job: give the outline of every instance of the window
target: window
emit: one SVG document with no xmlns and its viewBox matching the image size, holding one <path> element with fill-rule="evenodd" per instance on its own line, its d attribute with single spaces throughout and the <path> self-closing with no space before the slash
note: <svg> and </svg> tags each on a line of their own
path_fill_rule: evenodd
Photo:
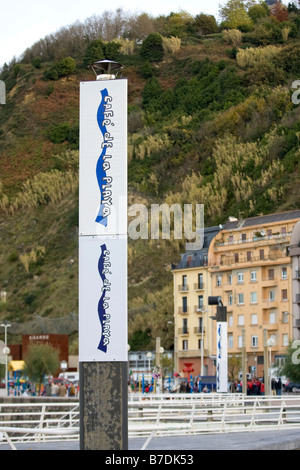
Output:
<svg viewBox="0 0 300 470">
<path fill-rule="evenodd" d="M 281 276 L 283 280 L 286 280 L 287 278 L 287 268 L 285 267 L 284 266 L 281 270 Z"/>
<path fill-rule="evenodd" d="M 264 251 L 262 248 L 260 251 L 259 249 L 259 254 L 260 260 L 264 260 Z"/>
<path fill-rule="evenodd" d="M 281 227 L 280 233 L 284 236 L 284 234 L 285 236 L 287 232 L 286 227 Z"/>
<path fill-rule="evenodd" d="M 288 323 L 289 321 L 289 312 L 282 312 L 282 323 Z"/>
<path fill-rule="evenodd" d="M 257 302 L 257 292 L 251 292 L 250 295 L 251 300 L 251 304 L 256 304 Z"/>
<path fill-rule="evenodd" d="M 217 283 L 216 282 L 217 287 L 218 287 L 222 285 L 222 277 L 223 276 L 219 275 L 217 277 L 217 281 L 216 279 Z"/>
<path fill-rule="evenodd" d="M 201 350 L 202 350 L 202 344 L 203 340 L 202 339 L 198 339 L 198 349 Z"/>
<path fill-rule="evenodd" d="M 239 254 L 237 253 L 234 254 L 234 259 L 235 263 L 238 263 L 239 261 Z"/>
<path fill-rule="evenodd" d="M 233 304 L 233 295 L 232 294 L 228 294 L 228 306 L 234 305 Z"/>
<path fill-rule="evenodd" d="M 228 283 L 228 285 L 232 285 L 232 274 L 229 274 L 227 279 Z"/>
<path fill-rule="evenodd" d="M 270 324 L 275 324 L 276 322 L 276 312 L 270 312 L 269 320 Z"/>
<path fill-rule="evenodd" d="M 247 240 L 247 233 L 246 235 L 245 233 L 241 235 L 242 243 L 245 243 Z"/>
<path fill-rule="evenodd" d="M 238 283 L 243 283 L 244 281 L 244 274 L 242 273 L 238 273 Z"/>
<path fill-rule="evenodd" d="M 238 336 L 238 347 L 241 348 L 243 347 L 243 337 L 242 336 Z"/>
<path fill-rule="evenodd" d="M 289 342 L 289 335 L 287 334 L 283 334 L 282 337 L 282 345 L 284 346 L 288 346 Z"/>
<path fill-rule="evenodd" d="M 187 297 L 182 297 L 182 309 L 183 313 L 187 313 L 188 309 L 187 311 Z"/>
<path fill-rule="evenodd" d="M 233 326 L 233 315 L 228 315 L 228 326 L 231 327 Z"/>
<path fill-rule="evenodd" d="M 228 336 L 228 348 L 231 349 L 233 348 L 233 336 L 234 335 L 230 334 Z"/>
<path fill-rule="evenodd" d="M 253 282 L 257 281 L 257 272 L 255 271 L 251 271 L 251 281 Z"/>
<path fill-rule="evenodd" d="M 243 293 L 239 293 L 238 296 L 238 304 L 240 305 L 244 304 L 244 295 Z"/>
<path fill-rule="evenodd" d="M 187 275 L 183 275 L 182 278 L 182 286 L 183 290 L 186 290 L 187 286 Z"/>
<path fill-rule="evenodd" d="M 264 365 L 264 356 L 257 356 L 257 364 L 260 365 Z"/>
<path fill-rule="evenodd" d="M 254 347 L 258 347 L 258 337 L 257 335 L 253 335 L 252 337 L 251 335 L 251 346 Z"/>
<path fill-rule="evenodd" d="M 272 229 L 267 229 L 267 236 L 268 238 L 272 238 Z"/>
<path fill-rule="evenodd" d="M 229 244 L 233 244 L 234 243 L 234 239 L 233 235 L 230 235 L 229 238 Z"/>
<path fill-rule="evenodd" d="M 188 340 L 183 340 L 182 343 L 182 349 L 184 350 L 188 350 Z"/>
<path fill-rule="evenodd" d="M 183 319 L 182 328 L 182 332 L 183 334 L 187 334 L 188 333 L 187 320 L 188 319 Z"/>
<path fill-rule="evenodd" d="M 274 269 L 269 269 L 268 272 L 268 280 L 274 280 Z"/>
<path fill-rule="evenodd" d="M 286 301 L 288 300 L 287 295 L 287 289 L 284 289 L 280 292 L 282 292 L 282 301 Z"/>
<path fill-rule="evenodd" d="M 203 295 L 199 295 L 198 298 L 198 309 L 203 309 Z"/>
<path fill-rule="evenodd" d="M 251 325 L 257 325 L 258 323 L 258 318 L 257 314 L 253 313 L 255 314 L 251 314 Z"/>
<path fill-rule="evenodd" d="M 273 302 L 275 299 L 275 292 L 272 290 L 270 290 L 269 293 L 269 301 Z"/>
<path fill-rule="evenodd" d="M 238 325 L 240 326 L 244 326 L 245 322 L 244 324 L 244 315 L 238 315 Z"/>
<path fill-rule="evenodd" d="M 246 254 L 248 263 L 250 260 L 251 262 L 252 254 L 251 252 L 250 252 L 247 252 Z"/>
<path fill-rule="evenodd" d="M 203 289 L 203 274 L 201 273 L 199 274 L 198 275 L 198 289 Z"/>
</svg>

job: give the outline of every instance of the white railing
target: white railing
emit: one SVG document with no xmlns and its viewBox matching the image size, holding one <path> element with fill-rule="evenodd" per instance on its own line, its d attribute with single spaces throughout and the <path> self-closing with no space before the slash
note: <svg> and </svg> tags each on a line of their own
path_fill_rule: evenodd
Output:
<svg viewBox="0 0 300 470">
<path fill-rule="evenodd" d="M 133 397 L 129 404 L 129 433 L 130 437 L 173 435 L 207 433 L 237 432 L 250 431 L 300 428 L 300 397 L 284 396 L 279 397 L 273 396 L 246 396 L 242 394 L 229 394 L 223 395 L 213 394 L 181 394 L 161 395 L 160 399 L 153 396 Z"/>
<path fill-rule="evenodd" d="M 67 440 L 78 440 L 79 430 L 79 402 L 49 402 L 49 403 L 37 401 L 38 402 L 18 402 L 16 397 L 15 401 L 8 403 L 0 403 L 0 444 L 8 442 L 13 449 L 15 443 Z"/>
<path fill-rule="evenodd" d="M 128 424 L 129 438 L 138 437 L 146 437 L 145 448 L 153 436 L 174 435 L 185 435 L 205 433 L 228 433 L 233 432 L 294 429 L 300 429 L 300 397 L 291 395 L 277 396 L 246 396 L 242 394 L 219 394 L 215 393 L 203 394 L 177 394 L 130 394 L 128 402 Z M 79 435 L 79 403 L 75 401 L 71 403 L 19 403 L 0 403 L 0 444 L 8 442 L 13 449 L 16 443 L 45 441 L 74 440 L 78 441 Z"/>
</svg>

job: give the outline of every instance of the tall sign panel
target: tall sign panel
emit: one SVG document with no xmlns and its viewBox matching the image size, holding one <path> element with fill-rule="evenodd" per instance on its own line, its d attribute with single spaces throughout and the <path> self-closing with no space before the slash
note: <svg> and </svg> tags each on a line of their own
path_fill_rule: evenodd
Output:
<svg viewBox="0 0 300 470">
<path fill-rule="evenodd" d="M 217 321 L 217 363 L 216 386 L 216 391 L 219 392 L 226 393 L 228 390 L 228 360 L 227 347 L 228 349 L 227 340 L 227 321 Z"/>
<path fill-rule="evenodd" d="M 80 165 L 79 188 L 79 362 L 122 362 L 128 360 L 127 321 L 127 80 L 105 80 L 84 82 L 80 83 Z"/>
</svg>

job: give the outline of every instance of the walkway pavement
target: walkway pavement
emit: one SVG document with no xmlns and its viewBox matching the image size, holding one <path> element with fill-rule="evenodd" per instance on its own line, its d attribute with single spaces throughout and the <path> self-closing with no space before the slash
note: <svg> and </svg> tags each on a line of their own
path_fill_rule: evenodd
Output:
<svg viewBox="0 0 300 470">
<path fill-rule="evenodd" d="M 300 450 L 300 429 L 296 430 L 272 431 L 267 432 L 263 431 L 221 434 L 212 434 L 188 436 L 157 437 L 152 439 L 146 447 L 146 451 L 158 450 L 165 451 L 174 451 L 179 452 L 187 450 L 193 451 L 202 450 Z M 54 443 L 40 443 L 16 444 L 17 450 L 79 450 L 79 442 L 56 442 Z M 140 450 L 146 442 L 146 438 L 133 438 L 129 440 L 129 453 Z M 8 445 L 1 445 L 0 450 L 11 450 Z"/>
</svg>

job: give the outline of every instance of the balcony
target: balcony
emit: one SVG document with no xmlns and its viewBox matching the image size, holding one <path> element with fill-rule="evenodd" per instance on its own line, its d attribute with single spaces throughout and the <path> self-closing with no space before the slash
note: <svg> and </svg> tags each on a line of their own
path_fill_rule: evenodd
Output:
<svg viewBox="0 0 300 470">
<path fill-rule="evenodd" d="M 187 314 L 189 313 L 189 309 L 188 307 L 182 308 L 184 307 L 178 307 L 178 314 L 184 314 L 182 315 Z"/>
<path fill-rule="evenodd" d="M 187 328 L 179 328 L 178 330 L 178 334 L 181 335 L 188 335 L 189 333 L 189 329 Z"/>
<path fill-rule="evenodd" d="M 273 234 L 269 236 L 265 235 L 254 235 L 254 233 L 251 237 L 248 233 L 246 239 L 237 239 L 215 241 L 215 245 L 220 247 L 223 246 L 237 245 L 250 244 L 254 243 L 259 244 L 259 242 L 263 242 L 264 244 L 268 243 L 272 243 L 271 240 L 273 240 L 275 244 L 276 243 L 283 243 L 289 240 L 290 236 L 291 236 L 292 232 L 289 232 L 285 233 L 279 233 Z"/>
<path fill-rule="evenodd" d="M 273 300 L 269 299 L 263 299 L 262 302 L 262 308 L 265 309 L 277 308 L 278 306 L 278 301 Z"/>
<path fill-rule="evenodd" d="M 300 294 L 296 294 L 296 298 L 295 299 L 296 303 L 300 303 Z"/>
<path fill-rule="evenodd" d="M 194 291 L 199 291 L 204 290 L 204 284 L 202 283 L 198 284 L 200 283 L 195 283 L 194 286 Z"/>
<path fill-rule="evenodd" d="M 186 349 L 188 350 L 178 350 L 178 357 L 185 358 L 200 358 L 201 356 L 201 351 L 200 349 L 190 350 Z M 208 350 L 206 349 L 204 349 L 203 353 L 204 357 L 208 356 Z"/>
<path fill-rule="evenodd" d="M 196 305 L 195 307 L 194 305 L 194 313 L 198 313 L 200 314 L 204 312 L 205 311 L 205 307 L 204 305 L 200 307 L 201 306 Z"/>
<path fill-rule="evenodd" d="M 181 292 L 185 293 L 188 292 L 189 288 L 188 289 L 188 285 L 178 285 L 178 291 Z"/>
<path fill-rule="evenodd" d="M 270 287 L 277 286 L 278 284 L 278 278 L 267 277 L 263 277 L 262 280 L 262 287 Z"/>
<path fill-rule="evenodd" d="M 205 327 L 203 327 L 203 329 L 202 328 L 198 327 L 194 327 L 194 334 L 202 335 L 202 329 L 203 331 L 203 334 L 205 334 Z"/>
</svg>

